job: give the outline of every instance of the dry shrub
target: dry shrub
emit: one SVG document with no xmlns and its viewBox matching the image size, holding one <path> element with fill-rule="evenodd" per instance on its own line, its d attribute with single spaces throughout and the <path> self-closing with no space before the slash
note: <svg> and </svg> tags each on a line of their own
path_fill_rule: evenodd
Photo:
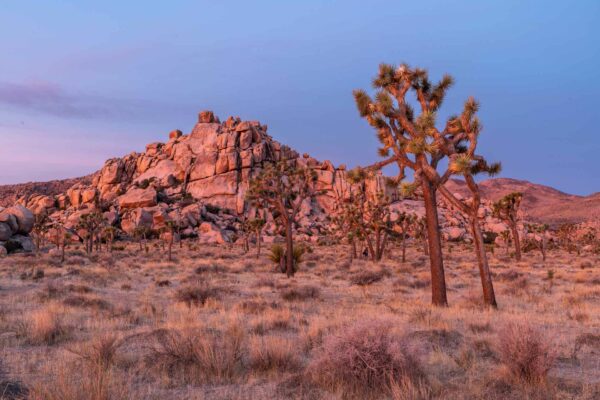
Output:
<svg viewBox="0 0 600 400">
<path fill-rule="evenodd" d="M 550 369 L 554 364 L 556 358 L 553 343 L 537 328 L 525 323 L 509 323 L 502 328 L 498 333 L 496 346 L 496 350 L 500 360 L 504 365 L 512 378 L 518 382 L 523 382 L 529 384 L 538 384 L 544 382 Z"/>
<path fill-rule="evenodd" d="M 502 272 L 498 274 L 497 273 L 496 280 L 498 281 L 507 282 L 511 282 L 516 280 L 522 277 L 523 275 L 522 273 L 515 270 L 507 270 L 509 271 Z"/>
<path fill-rule="evenodd" d="M 233 325 L 224 332 L 209 330 L 190 329 L 184 330 L 160 330 L 155 333 L 155 342 L 150 348 L 150 353 L 146 358 L 146 364 L 148 368 L 167 375 L 170 379 L 186 383 L 199 384 L 210 382 L 230 382 L 242 371 L 244 332 L 239 326 Z"/>
<path fill-rule="evenodd" d="M 112 369 L 103 369 L 80 360 L 76 362 L 66 362 L 54 363 L 50 380 L 34 382 L 27 399 L 34 400 L 128 400 L 132 398 L 129 393 L 129 386 L 120 372 Z"/>
<path fill-rule="evenodd" d="M 424 344 L 424 347 L 429 347 L 433 350 L 437 348 L 445 350 L 449 350 L 453 351 L 457 350 L 464 341 L 463 335 L 459 331 L 444 329 L 433 329 L 429 330 L 416 331 L 411 334 L 411 339 L 419 341 Z"/>
<path fill-rule="evenodd" d="M 27 399 L 28 389 L 21 382 L 9 379 L 5 371 L 1 362 L 0 363 L 0 399 L 5 400 Z"/>
<path fill-rule="evenodd" d="M 578 335 L 575 341 L 573 353 L 572 354 L 573 358 L 575 358 L 582 347 L 587 346 L 594 350 L 600 350 L 600 334 L 587 333 Z"/>
<path fill-rule="evenodd" d="M 212 287 L 206 284 L 199 284 L 197 285 L 187 286 L 180 289 L 176 292 L 175 297 L 177 301 L 182 302 L 186 304 L 190 307 L 193 305 L 204 305 L 208 299 L 219 299 L 219 292 L 216 287 Z"/>
<path fill-rule="evenodd" d="M 39 301 L 45 301 L 54 300 L 59 298 L 65 295 L 66 290 L 61 284 L 54 281 L 50 281 L 42 288 L 38 294 Z"/>
<path fill-rule="evenodd" d="M 64 323 L 64 314 L 58 307 L 51 305 L 32 312 L 22 321 L 20 329 L 22 335 L 26 337 L 29 344 L 38 345 L 53 345 L 67 338 L 71 329 Z"/>
<path fill-rule="evenodd" d="M 434 398 L 432 391 L 425 381 L 421 380 L 414 382 L 413 380 L 404 378 L 400 381 L 391 381 L 390 384 L 391 400 L 429 400 Z"/>
<path fill-rule="evenodd" d="M 107 301 L 97 297 L 92 297 L 77 295 L 73 295 L 68 297 L 63 300 L 63 304 L 73 307 L 84 308 L 90 308 L 98 310 L 107 311 L 112 310 L 113 306 Z"/>
<path fill-rule="evenodd" d="M 513 281 L 510 284 L 505 290 L 505 293 L 515 295 L 520 295 L 526 293 L 528 288 L 529 288 L 529 282 L 526 277 L 522 276 Z"/>
<path fill-rule="evenodd" d="M 278 336 L 256 336 L 251 338 L 249 346 L 249 362 L 250 366 L 253 370 L 263 372 L 276 371 L 296 371 L 302 366 L 297 354 L 296 344 L 292 340 Z"/>
<path fill-rule="evenodd" d="M 121 343 L 115 335 L 102 335 L 92 339 L 90 342 L 70 349 L 71 352 L 79 356 L 83 360 L 95 368 L 106 369 L 110 368 L 114 363 L 118 348 L 120 347 Z"/>
<path fill-rule="evenodd" d="M 355 285 L 364 286 L 372 284 L 381 281 L 386 275 L 386 273 L 383 269 L 378 271 L 362 271 L 353 275 L 350 279 L 351 284 Z"/>
<path fill-rule="evenodd" d="M 281 296 L 284 300 L 289 301 L 301 301 L 318 298 L 320 295 L 320 290 L 318 287 L 310 285 L 304 285 L 302 286 L 293 287 L 285 289 L 281 292 Z"/>
<path fill-rule="evenodd" d="M 277 285 L 274 279 L 270 277 L 259 277 L 255 282 L 253 286 L 257 288 L 262 287 L 269 287 L 273 288 Z"/>
<path fill-rule="evenodd" d="M 325 338 L 322 347 L 315 351 L 314 358 L 309 367 L 310 373 L 314 381 L 328 389 L 341 391 L 344 398 L 369 398 L 392 393 L 391 383 L 409 381 L 416 385 L 422 380 L 424 376 L 420 365 L 406 344 L 400 338 L 393 334 L 391 324 L 379 321 L 366 321 L 342 331 L 337 335 L 331 335 Z"/>
<path fill-rule="evenodd" d="M 195 269 L 195 273 L 197 274 L 210 273 L 225 273 L 227 269 L 220 264 L 214 263 L 212 264 L 204 264 L 199 266 Z"/>
<path fill-rule="evenodd" d="M 252 326 L 252 332 L 257 334 L 262 335 L 270 331 L 280 331 L 294 329 L 294 323 L 295 321 L 293 316 L 289 309 L 284 309 L 282 310 L 273 310 L 263 313 L 263 316 Z"/>
</svg>

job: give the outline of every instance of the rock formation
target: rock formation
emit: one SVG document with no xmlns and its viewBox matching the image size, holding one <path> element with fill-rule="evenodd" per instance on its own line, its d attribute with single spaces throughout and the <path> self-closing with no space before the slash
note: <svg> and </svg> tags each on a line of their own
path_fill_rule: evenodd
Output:
<svg viewBox="0 0 600 400">
<path fill-rule="evenodd" d="M 239 216 L 243 213 L 252 215 L 254 211 L 244 201 L 250 180 L 268 163 L 287 160 L 313 169 L 317 175 L 317 187 L 323 191 L 322 195 L 306 201 L 298 218 L 297 235 L 300 240 L 315 240 L 327 230 L 328 218 L 340 187 L 347 184 L 345 166 L 336 167 L 329 161 L 320 162 L 306 154 L 300 155 L 290 148 L 275 141 L 267 132 L 267 126 L 257 121 L 244 121 L 231 116 L 222 123 L 210 110 L 199 113 L 198 121 L 188 135 L 176 130 L 169 133 L 167 141 L 148 144 L 145 151 L 107 160 L 101 170 L 92 175 L 91 181 L 79 181 L 60 194 L 32 194 L 21 197 L 18 202 L 36 214 L 45 214 L 69 228 L 75 228 L 81 216 L 91 212 L 102 212 L 107 221 L 132 236 L 138 226 L 157 231 L 164 227 L 167 219 L 179 222 L 181 237 L 198 236 L 200 241 L 218 243 L 234 241 L 239 227 Z M 440 200 L 441 208 L 440 222 L 446 240 L 457 241 L 469 238 L 467 219 Z M 375 192 L 381 190 L 394 200 L 392 219 L 396 219 L 401 211 L 406 211 L 424 215 L 420 200 L 399 200 L 398 193 L 387 186 L 380 172 L 368 181 L 368 190 Z M 485 202 L 480 212 L 485 231 L 499 233 L 507 228 L 491 216 L 489 204 Z M 0 239 L 17 236 L 30 231 L 7 221 L 12 217 L 5 216 L 0 218 Z M 266 241 L 274 240 L 278 232 L 272 216 L 267 215 Z"/>
<path fill-rule="evenodd" d="M 29 234 L 33 228 L 35 219 L 33 213 L 27 208 L 22 205 L 15 205 L 8 208 L 0 207 L 0 256 L 10 253 L 20 251 L 30 252 L 34 250 L 34 246 Z"/>
</svg>

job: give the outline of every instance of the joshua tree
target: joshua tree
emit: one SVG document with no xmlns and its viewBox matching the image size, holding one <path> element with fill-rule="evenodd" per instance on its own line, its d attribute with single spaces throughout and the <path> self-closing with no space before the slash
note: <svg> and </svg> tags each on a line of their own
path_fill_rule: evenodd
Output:
<svg viewBox="0 0 600 400">
<path fill-rule="evenodd" d="M 417 217 L 415 214 L 411 214 L 404 212 L 399 214 L 399 218 L 396 222 L 401 231 L 402 264 L 406 262 L 406 239 L 412 226 L 417 222 Z"/>
<path fill-rule="evenodd" d="M 509 230 L 502 230 L 504 231 L 500 232 L 500 236 L 502 239 L 505 245 L 505 251 L 507 255 L 509 251 L 509 247 L 511 238 L 511 234 Z"/>
<path fill-rule="evenodd" d="M 413 226 L 413 230 L 415 238 L 420 240 L 422 242 L 423 250 L 424 255 L 429 255 L 429 250 L 427 236 L 426 222 L 426 218 L 424 217 L 417 218 Z"/>
<path fill-rule="evenodd" d="M 336 196 L 338 199 L 334 219 L 342 236 L 347 235 L 351 242 L 353 254 L 355 250 L 355 239 L 361 240 L 366 243 L 371 260 L 377 262 L 381 260 L 387 245 L 392 225 L 390 220 L 389 199 L 381 190 L 371 193 L 367 191 L 367 182 L 370 172 L 360 167 L 347 172 L 347 178 L 351 189 L 345 194 Z"/>
<path fill-rule="evenodd" d="M 352 186 L 348 179 L 341 179 L 334 186 L 335 201 L 334 208 L 331 218 L 333 231 L 331 232 L 341 240 L 347 239 L 350 246 L 350 264 L 357 256 L 357 251 L 356 242 L 361 239 L 360 226 L 361 216 L 354 192 L 361 189 Z"/>
<path fill-rule="evenodd" d="M 523 195 L 519 192 L 513 192 L 505 196 L 493 204 L 492 208 L 492 212 L 495 217 L 507 223 L 512 234 L 512 237 L 515 248 L 515 257 L 517 261 L 521 261 L 521 248 L 517 224 L 519 221 L 519 210 Z"/>
<path fill-rule="evenodd" d="M 449 75 L 445 75 L 436 85 L 430 82 L 426 69 L 412 68 L 405 64 L 397 68 L 386 64 L 381 64 L 377 75 L 373 81 L 373 86 L 378 90 L 373 100 L 364 90 L 355 90 L 354 95 L 360 115 L 366 119 L 369 124 L 377 130 L 377 136 L 382 145 L 378 153 L 386 159 L 376 164 L 378 168 L 394 163 L 398 166 L 399 172 L 395 180 L 405 192 L 414 192 L 419 188 L 422 193 L 425 209 L 432 284 L 432 304 L 437 305 L 447 305 L 446 287 L 436 198 L 438 189 L 454 174 L 459 173 L 469 177 L 478 172 L 495 171 L 496 165 L 490 166 L 479 156 L 475 152 L 480 125 L 476 117 L 477 103 L 471 97 L 466 101 L 462 115 L 450 117 L 442 130 L 436 127 L 436 115 L 453 80 Z M 484 270 L 480 261 L 480 270 L 485 293 L 491 282 L 489 271 Z M 408 92 L 414 93 L 419 109 L 418 116 L 407 100 Z M 414 171 L 414 183 L 403 183 L 406 167 Z M 450 158 L 449 166 L 443 174 L 438 172 L 439 163 L 446 158 Z M 472 190 L 478 191 L 476 185 Z"/>
<path fill-rule="evenodd" d="M 114 226 L 110 225 L 106 225 L 102 230 L 102 238 L 106 244 L 107 250 L 108 252 L 112 252 L 112 244 L 114 243 L 118 230 Z"/>
<path fill-rule="evenodd" d="M 256 242 L 256 258 L 260 258 L 262 235 L 262 231 L 266 223 L 266 220 L 262 218 L 253 218 L 248 221 L 248 228 L 250 232 L 254 233 Z"/>
<path fill-rule="evenodd" d="M 34 237 L 35 241 L 36 255 L 38 255 L 43 237 L 48 231 L 49 227 L 50 220 L 45 213 L 35 214 L 34 224 L 31 232 Z"/>
<path fill-rule="evenodd" d="M 453 174 L 462 175 L 472 197 L 468 200 L 463 200 L 456 197 L 444 186 L 440 186 L 439 190 L 446 199 L 468 218 L 474 243 L 483 291 L 484 301 L 488 306 L 497 307 L 490 269 L 487 257 L 484 237 L 479 220 L 479 210 L 481 203 L 481 197 L 479 188 L 473 176 L 484 172 L 490 176 L 500 172 L 500 163 L 489 164 L 482 156 L 475 154 L 481 127 L 475 114 L 478 109 L 478 104 L 471 97 L 465 104 L 464 110 L 461 116 L 450 119 L 450 125 L 457 128 L 457 134 L 450 137 L 457 137 L 453 144 L 445 151 L 449 159 L 449 171 Z"/>
<path fill-rule="evenodd" d="M 148 253 L 147 239 L 148 237 L 151 233 L 151 229 L 148 227 L 141 225 L 135 227 L 135 228 L 133 232 L 134 239 L 135 237 L 138 242 L 139 246 L 139 250 L 141 251 L 145 248 L 146 253 Z"/>
<path fill-rule="evenodd" d="M 71 231 L 58 221 L 50 220 L 49 225 L 48 234 L 50 241 L 54 243 L 57 249 L 61 250 L 61 263 L 64 263 L 65 259 L 65 254 L 66 248 L 68 244 L 72 237 Z"/>
<path fill-rule="evenodd" d="M 295 224 L 297 215 L 304 200 L 310 198 L 320 192 L 313 187 L 316 180 L 316 173 L 308 168 L 296 165 L 294 160 L 285 160 L 266 166 L 257 177 L 252 180 L 246 197 L 251 201 L 263 201 L 274 215 L 278 217 L 285 227 L 286 247 L 286 272 L 289 278 L 294 274 L 294 262 L 293 225 Z"/>
<path fill-rule="evenodd" d="M 568 252 L 570 254 L 574 248 L 577 250 L 577 254 L 580 255 L 580 247 L 577 240 L 575 236 L 577 231 L 577 226 L 572 223 L 565 223 L 560 225 L 556 231 L 557 238 L 561 246 L 563 246 Z"/>
<path fill-rule="evenodd" d="M 533 240 L 536 245 L 539 249 L 542 254 L 542 259 L 545 263 L 546 259 L 547 243 L 547 233 L 549 226 L 546 224 L 526 224 L 525 228 L 529 233 L 533 234 Z"/>
<path fill-rule="evenodd" d="M 104 217 L 98 212 L 94 212 L 80 216 L 77 228 L 85 232 L 84 238 L 86 251 L 88 254 L 92 252 L 95 241 L 99 241 L 98 237 L 100 230 L 104 223 Z"/>
<path fill-rule="evenodd" d="M 172 261 L 172 248 L 174 241 L 178 228 L 178 223 L 173 220 L 167 220 L 163 229 L 163 238 L 167 243 L 167 247 L 168 261 Z"/>
</svg>

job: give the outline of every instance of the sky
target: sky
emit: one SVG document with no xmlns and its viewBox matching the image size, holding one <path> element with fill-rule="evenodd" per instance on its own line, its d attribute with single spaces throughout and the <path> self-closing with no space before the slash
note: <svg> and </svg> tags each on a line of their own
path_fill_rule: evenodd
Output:
<svg viewBox="0 0 600 400">
<path fill-rule="evenodd" d="M 428 69 L 433 81 L 450 72 L 456 82 L 447 97 L 439 117 L 459 113 L 467 96 L 475 96 L 481 103 L 480 115 L 484 128 L 480 138 L 480 153 L 503 164 L 501 176 L 527 180 L 583 196 L 600 190 L 600 168 L 595 158 L 600 154 L 600 135 L 596 123 L 600 94 L 600 1 L 398 1 L 365 0 L 229 1 L 114 1 L 60 0 L 38 2 L 6 0 L 0 2 L 0 184 L 83 176 L 100 168 L 106 159 L 142 150 L 148 142 L 167 141 L 169 130 L 191 131 L 200 110 L 211 109 L 223 119 L 231 115 L 268 124 L 270 134 L 277 140 L 321 160 L 330 159 L 335 164 L 366 165 L 378 160 L 375 133 L 358 115 L 352 95 L 353 88 L 369 89 L 379 63 L 406 63 Z"/>
</svg>

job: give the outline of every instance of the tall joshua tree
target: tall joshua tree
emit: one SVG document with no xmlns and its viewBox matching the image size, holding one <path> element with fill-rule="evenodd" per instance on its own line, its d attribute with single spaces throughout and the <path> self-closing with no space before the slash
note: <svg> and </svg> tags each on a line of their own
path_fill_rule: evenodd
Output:
<svg viewBox="0 0 600 400">
<path fill-rule="evenodd" d="M 494 168 L 475 156 L 476 140 L 480 127 L 478 121 L 474 116 L 477 110 L 477 103 L 471 98 L 466 102 L 462 115 L 450 117 L 442 130 L 436 127 L 436 116 L 447 92 L 453 83 L 453 78 L 446 74 L 436 85 L 430 81 L 426 70 L 419 68 L 412 68 L 405 64 L 397 68 L 387 64 L 381 64 L 377 75 L 372 82 L 377 92 L 373 99 L 363 90 L 355 90 L 354 95 L 359 112 L 376 131 L 381 146 L 378 153 L 386 159 L 376 165 L 380 167 L 395 163 L 400 171 L 395 179 L 408 192 L 421 189 L 426 213 L 426 223 L 432 283 L 432 304 L 437 305 L 447 305 L 446 287 L 437 206 L 437 191 L 454 173 L 466 171 L 470 175 L 481 170 Z M 414 183 L 403 183 L 406 167 L 414 171 Z M 444 173 L 437 172 L 441 161 L 448 157 L 452 159 Z M 406 97 L 410 92 L 416 98 L 418 113 L 414 110 Z M 459 171 L 452 167 L 458 162 L 469 166 Z"/>
<path fill-rule="evenodd" d="M 517 261 L 521 261 L 521 249 L 519 235 L 517 225 L 519 221 L 519 210 L 523 195 L 519 192 L 515 192 L 508 194 L 493 204 L 492 212 L 495 217 L 507 223 L 511 232 L 515 249 L 515 257 Z"/>
<path fill-rule="evenodd" d="M 286 272 L 289 278 L 295 273 L 294 258 L 293 229 L 299 211 L 304 200 L 310 198 L 320 192 L 314 188 L 317 177 L 315 172 L 305 167 L 296 165 L 295 160 L 285 160 L 272 164 L 268 164 L 259 174 L 256 178 L 252 179 L 246 197 L 251 202 L 264 202 L 272 213 L 285 225 L 286 249 Z"/>
</svg>

